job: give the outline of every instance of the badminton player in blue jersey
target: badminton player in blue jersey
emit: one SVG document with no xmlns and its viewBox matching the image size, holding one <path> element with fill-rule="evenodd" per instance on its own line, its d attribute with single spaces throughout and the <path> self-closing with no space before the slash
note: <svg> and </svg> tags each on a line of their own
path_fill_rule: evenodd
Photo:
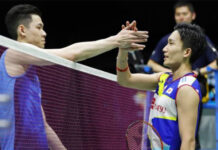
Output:
<svg viewBox="0 0 218 150">
<path fill-rule="evenodd" d="M 7 106 L 0 110 L 0 118 L 5 118 L 9 119 L 11 123 L 6 132 L 0 133 L 0 150 L 36 149 L 39 150 L 49 149 L 49 146 L 52 150 L 59 149 L 57 150 L 66 149 L 52 128 L 47 124 L 41 104 L 41 91 L 40 84 L 34 65 L 40 66 L 53 65 L 53 63 L 10 49 L 7 49 L 2 55 L 0 61 L 0 93 L 8 94 L 11 99 Z M 134 49 L 143 49 L 145 45 L 138 44 L 146 41 L 148 36 L 146 31 L 133 31 L 127 30 L 136 26 L 136 22 L 134 21 L 126 28 L 115 35 L 108 38 L 91 42 L 84 42 L 78 43 L 59 49 L 55 49 L 47 51 L 43 49 L 45 44 L 46 33 L 43 29 L 43 24 L 39 9 L 34 6 L 27 4 L 20 5 L 16 5 L 9 10 L 6 16 L 5 22 L 9 33 L 12 38 L 20 42 L 31 44 L 40 48 L 48 53 L 73 61 L 80 61 L 103 53 L 118 47 Z"/>
<path fill-rule="evenodd" d="M 195 75 L 192 71 L 191 65 L 201 54 L 205 49 L 206 43 L 206 39 L 204 34 L 199 26 L 191 24 L 183 23 L 175 26 L 174 30 L 170 35 L 168 39 L 168 44 L 163 48 L 164 58 L 164 65 L 168 66 L 173 72 L 168 72 L 156 73 L 151 75 L 145 74 L 132 74 L 129 70 L 127 58 L 128 54 L 128 49 L 120 49 L 118 54 L 117 63 L 117 79 L 119 84 L 125 87 L 133 88 L 143 90 L 156 90 L 151 105 L 150 110 L 149 123 L 153 125 L 159 133 L 164 145 L 164 150 L 194 150 L 195 148 L 196 127 L 198 123 L 199 111 L 199 104 L 201 100 L 201 94 L 200 87 Z M 160 149 L 161 147 L 158 137 L 155 132 L 149 130 L 148 133 L 151 143 L 153 149 Z"/>
</svg>

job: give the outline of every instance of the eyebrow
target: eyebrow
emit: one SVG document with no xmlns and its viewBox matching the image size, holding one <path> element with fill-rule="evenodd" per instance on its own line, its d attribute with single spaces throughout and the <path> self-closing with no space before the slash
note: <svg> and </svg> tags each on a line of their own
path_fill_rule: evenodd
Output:
<svg viewBox="0 0 218 150">
<path fill-rule="evenodd" d="M 174 40 L 169 38 L 168 41 L 169 42 L 174 42 Z"/>
</svg>

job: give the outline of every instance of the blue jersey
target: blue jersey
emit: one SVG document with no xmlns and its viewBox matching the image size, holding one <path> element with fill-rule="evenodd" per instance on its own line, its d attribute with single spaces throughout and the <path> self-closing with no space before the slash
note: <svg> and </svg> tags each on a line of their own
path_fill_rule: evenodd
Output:
<svg viewBox="0 0 218 150">
<path fill-rule="evenodd" d="M 10 97 L 8 101 L 0 103 L 0 120 L 6 120 L 10 123 L 6 126 L 0 128 L 0 150 L 19 150 L 30 149 L 43 150 L 48 149 L 48 145 L 44 126 L 42 113 L 41 106 L 41 92 L 39 80 L 34 67 L 32 65 L 23 75 L 12 77 L 7 73 L 5 65 L 5 59 L 6 51 L 2 55 L 0 61 L 0 94 L 7 95 Z"/>
<path fill-rule="evenodd" d="M 216 59 L 216 53 L 212 50 L 213 44 L 209 38 L 209 37 L 206 36 L 207 44 L 206 50 L 204 52 L 193 64 L 192 62 L 192 69 L 195 70 L 197 68 L 201 68 L 206 66 L 210 63 Z M 167 45 L 170 34 L 164 36 L 158 43 L 153 52 L 150 58 L 151 59 L 159 64 L 163 66 L 164 59 L 163 48 Z"/>
<path fill-rule="evenodd" d="M 151 104 L 149 122 L 158 132 L 163 142 L 164 146 L 164 150 L 180 150 L 181 142 L 179 131 L 178 118 L 176 102 L 176 97 L 178 89 L 185 85 L 186 86 L 190 86 L 196 91 L 199 96 L 200 101 L 201 100 L 201 96 L 200 87 L 198 82 L 193 73 L 186 74 L 186 75 L 174 81 L 173 80 L 172 74 L 165 73 L 160 76 L 160 78 L 159 82 Z M 151 142 L 152 148 L 154 150 L 160 149 L 160 141 L 158 136 L 153 130 L 149 129 L 148 132 L 149 137 Z M 198 113 L 199 111 L 200 106 L 199 104 Z"/>
</svg>

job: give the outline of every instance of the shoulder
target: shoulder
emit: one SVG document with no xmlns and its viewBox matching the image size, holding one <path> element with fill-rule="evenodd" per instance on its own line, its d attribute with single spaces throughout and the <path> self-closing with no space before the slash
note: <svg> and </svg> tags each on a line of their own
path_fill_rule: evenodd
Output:
<svg viewBox="0 0 218 150">
<path fill-rule="evenodd" d="M 166 43 L 167 42 L 170 35 L 171 34 L 168 34 L 164 36 L 160 39 L 159 43 Z"/>
<path fill-rule="evenodd" d="M 195 106 L 193 105 L 199 104 L 200 100 L 199 92 L 198 94 L 197 92 L 193 87 L 188 85 L 185 85 L 183 86 L 179 88 L 178 88 L 176 96 L 176 101 L 177 105 L 190 105 Z"/>
<path fill-rule="evenodd" d="M 210 51 L 210 53 L 214 53 L 214 55 L 216 51 L 217 51 L 215 46 L 214 45 L 214 44 L 208 36 L 206 36 L 206 38 L 207 46 L 206 51 Z"/>
<path fill-rule="evenodd" d="M 158 73 L 158 78 L 159 76 L 158 81 L 161 82 L 167 80 L 168 78 L 171 74 L 170 72 L 162 72 Z"/>
<path fill-rule="evenodd" d="M 189 76 L 185 76 L 180 79 L 178 85 L 178 90 L 184 86 L 192 88 L 192 89 L 200 95 L 201 95 L 200 90 L 200 86 L 198 81 L 197 78 L 191 75 L 187 75 Z"/>
<path fill-rule="evenodd" d="M 165 37 L 164 35 L 162 39 L 167 39 L 168 41 L 168 39 L 171 34 L 170 32 L 169 34 L 166 34 Z"/>
<path fill-rule="evenodd" d="M 178 85 L 178 87 L 185 86 L 183 85 L 188 85 L 192 86 L 194 82 L 198 82 L 196 78 L 196 77 L 189 75 L 190 76 L 185 76 L 180 79 Z"/>
<path fill-rule="evenodd" d="M 168 38 L 170 34 L 168 34 L 166 35 L 160 39 L 158 43 L 157 43 L 153 52 L 151 56 L 154 58 L 156 57 L 160 59 L 159 56 L 160 58 L 163 54 L 163 50 L 162 52 L 163 47 L 165 47 L 166 46 L 168 42 Z"/>
<path fill-rule="evenodd" d="M 211 39 L 206 35 L 205 38 L 206 36 L 206 41 L 210 43 L 212 43 Z"/>
<path fill-rule="evenodd" d="M 193 76 L 185 76 L 183 77 L 179 80 L 179 81 L 177 89 L 176 98 L 177 99 L 196 99 L 200 100 L 201 95 L 200 90 L 200 88 L 198 80 Z"/>
<path fill-rule="evenodd" d="M 8 49 L 5 54 L 5 67 L 7 71 L 8 74 L 13 77 L 16 76 L 17 76 L 21 75 L 25 73 L 26 69 L 25 65 L 22 65 L 19 60 L 24 59 L 26 58 L 22 55 L 23 54 L 14 50 Z"/>
<path fill-rule="evenodd" d="M 163 46 L 163 44 L 166 45 L 168 41 L 168 39 L 170 35 L 171 34 L 166 34 L 168 35 L 163 36 L 159 41 L 157 45 L 158 46 L 162 44 Z"/>
<path fill-rule="evenodd" d="M 5 64 L 15 65 L 18 66 L 16 65 L 21 65 L 19 60 L 25 59 L 24 55 L 20 52 L 10 49 L 8 49 L 5 54 Z"/>
</svg>

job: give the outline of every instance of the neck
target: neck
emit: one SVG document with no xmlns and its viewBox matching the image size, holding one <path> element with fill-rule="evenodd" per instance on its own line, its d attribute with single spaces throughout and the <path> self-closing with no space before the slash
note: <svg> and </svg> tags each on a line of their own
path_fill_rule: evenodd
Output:
<svg viewBox="0 0 218 150">
<path fill-rule="evenodd" d="M 19 37 L 18 36 L 17 41 L 25 43 L 27 43 L 25 40 Z"/>
<path fill-rule="evenodd" d="M 173 76 L 173 80 L 175 80 L 183 76 L 188 73 L 192 72 L 191 65 L 187 64 L 183 64 L 181 65 L 177 68 L 173 68 L 172 70 Z"/>
</svg>

